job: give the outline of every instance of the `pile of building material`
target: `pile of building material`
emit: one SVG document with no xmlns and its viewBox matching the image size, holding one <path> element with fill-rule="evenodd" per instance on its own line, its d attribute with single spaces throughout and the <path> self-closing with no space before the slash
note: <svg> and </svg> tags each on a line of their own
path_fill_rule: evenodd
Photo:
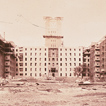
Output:
<svg viewBox="0 0 106 106">
<path fill-rule="evenodd" d="M 0 78 L 0 86 L 6 85 L 8 82 L 8 80 L 3 78 Z"/>
</svg>

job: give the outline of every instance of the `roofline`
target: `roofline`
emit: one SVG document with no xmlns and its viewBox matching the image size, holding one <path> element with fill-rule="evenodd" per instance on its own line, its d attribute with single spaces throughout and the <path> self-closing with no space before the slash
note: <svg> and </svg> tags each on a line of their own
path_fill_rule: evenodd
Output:
<svg viewBox="0 0 106 106">
<path fill-rule="evenodd" d="M 55 36 L 49 35 L 51 36 L 47 35 L 43 35 L 44 38 L 63 38 L 63 36 Z"/>
</svg>

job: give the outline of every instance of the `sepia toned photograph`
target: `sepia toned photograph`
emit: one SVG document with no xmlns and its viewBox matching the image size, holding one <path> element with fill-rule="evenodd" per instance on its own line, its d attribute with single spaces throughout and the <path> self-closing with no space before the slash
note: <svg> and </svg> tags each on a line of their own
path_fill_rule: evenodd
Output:
<svg viewBox="0 0 106 106">
<path fill-rule="evenodd" d="M 106 106 L 106 0 L 0 0 L 0 106 Z"/>
</svg>

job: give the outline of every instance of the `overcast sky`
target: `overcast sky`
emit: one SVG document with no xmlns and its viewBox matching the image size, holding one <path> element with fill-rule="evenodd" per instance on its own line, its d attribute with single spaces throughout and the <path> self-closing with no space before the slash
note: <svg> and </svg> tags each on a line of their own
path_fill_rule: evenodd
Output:
<svg viewBox="0 0 106 106">
<path fill-rule="evenodd" d="M 62 28 L 62 34 L 64 37 L 64 45 L 67 46 L 88 46 L 93 42 L 99 41 L 102 37 L 106 35 L 106 0 L 0 0 L 0 32 L 3 37 L 3 32 L 5 32 L 5 36 L 6 40 L 11 41 L 13 41 L 16 45 L 21 46 L 39 46 L 44 45 L 44 42 L 43 35 L 45 35 L 45 27 L 44 29 L 45 24 L 43 18 L 44 16 L 59 17 L 63 17 Z"/>
</svg>

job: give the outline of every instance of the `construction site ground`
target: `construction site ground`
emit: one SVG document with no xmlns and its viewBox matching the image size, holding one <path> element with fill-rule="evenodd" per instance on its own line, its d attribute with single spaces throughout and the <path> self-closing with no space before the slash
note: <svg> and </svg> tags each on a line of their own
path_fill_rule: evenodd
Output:
<svg viewBox="0 0 106 106">
<path fill-rule="evenodd" d="M 106 83 L 105 83 L 99 85 L 95 85 L 79 86 L 78 83 L 73 82 L 75 81 L 63 80 L 37 80 L 13 81 L 12 80 L 7 83 L 7 84 L 0 87 L 0 106 L 106 106 Z"/>
</svg>

